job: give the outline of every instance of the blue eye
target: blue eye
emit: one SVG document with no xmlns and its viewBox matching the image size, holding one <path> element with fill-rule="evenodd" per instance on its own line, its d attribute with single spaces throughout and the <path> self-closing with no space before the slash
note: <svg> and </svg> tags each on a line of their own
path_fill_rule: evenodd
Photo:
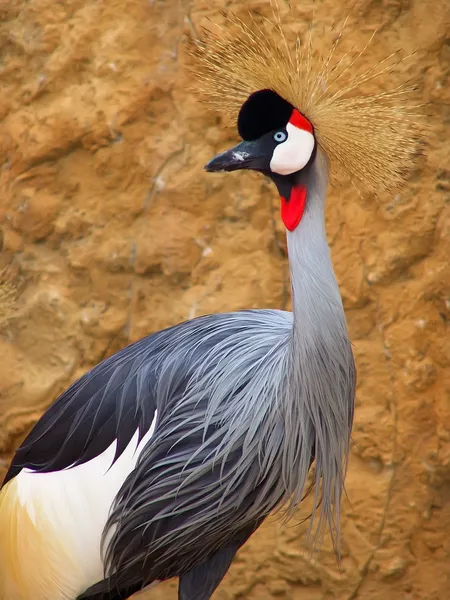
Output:
<svg viewBox="0 0 450 600">
<path fill-rule="evenodd" d="M 276 142 L 280 143 L 284 142 L 287 138 L 288 137 L 286 132 L 283 130 L 281 130 L 274 133 L 273 138 Z"/>
</svg>

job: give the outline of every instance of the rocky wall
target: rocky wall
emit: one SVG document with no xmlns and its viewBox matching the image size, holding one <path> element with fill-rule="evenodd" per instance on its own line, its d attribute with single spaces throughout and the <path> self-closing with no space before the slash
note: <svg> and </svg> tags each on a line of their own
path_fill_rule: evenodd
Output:
<svg viewBox="0 0 450 600">
<path fill-rule="evenodd" d="M 216 153 L 235 142 L 235 131 L 224 128 L 220 117 L 200 104 L 189 89 L 190 79 L 181 58 L 186 30 L 218 17 L 221 8 L 243 11 L 249 7 L 244 1 L 206 0 L 0 0 L 0 266 L 11 264 L 20 283 L 20 313 L 0 335 L 0 470 L 5 468 L 13 450 L 36 419 L 63 388 L 104 357 L 148 333 L 202 313 L 253 307 L 289 307 L 286 254 L 275 191 L 261 176 L 240 173 L 210 176 L 201 167 Z M 302 541 L 303 526 L 286 526 L 273 519 L 262 527 L 243 548 L 216 596 L 217 600 L 445 600 L 450 597 L 450 355 L 447 325 L 450 314 L 449 253 L 450 225 L 450 5 L 447 0 L 381 0 L 293 2 L 292 25 L 310 20 L 329 25 L 354 9 L 348 30 L 362 46 L 377 26 L 380 32 L 362 60 L 373 63 L 399 47 L 417 52 L 405 68 L 418 81 L 419 92 L 430 113 L 425 152 L 403 193 L 375 204 L 362 201 L 350 186 L 330 190 L 326 227 L 344 301 L 359 374 L 353 448 L 343 511 L 343 557 L 340 569 L 328 544 L 312 564 Z M 156 600 L 177 598 L 173 581 L 145 595 Z M 257 0 L 250 6 L 270 15 L 269 1 Z"/>
</svg>

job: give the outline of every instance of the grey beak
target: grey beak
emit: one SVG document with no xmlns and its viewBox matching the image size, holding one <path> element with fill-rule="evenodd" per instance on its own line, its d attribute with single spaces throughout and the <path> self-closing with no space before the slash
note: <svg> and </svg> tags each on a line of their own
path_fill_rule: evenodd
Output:
<svg viewBox="0 0 450 600">
<path fill-rule="evenodd" d="M 259 140 L 253 141 L 244 141 L 232 148 L 218 155 L 209 162 L 204 168 L 208 172 L 232 171 L 242 169 L 254 169 L 261 170 L 265 168 L 270 159 L 270 157 L 264 155 Z"/>
</svg>

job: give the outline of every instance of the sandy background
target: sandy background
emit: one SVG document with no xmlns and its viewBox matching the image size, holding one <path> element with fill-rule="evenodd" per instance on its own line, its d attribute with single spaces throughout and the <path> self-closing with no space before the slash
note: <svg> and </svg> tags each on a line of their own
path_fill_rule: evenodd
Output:
<svg viewBox="0 0 450 600">
<path fill-rule="evenodd" d="M 73 380 L 110 353 L 152 331 L 203 313 L 251 307 L 289 307 L 284 237 L 274 189 L 261 177 L 243 173 L 213 176 L 202 172 L 202 166 L 216 153 L 235 142 L 235 131 L 223 129 L 220 118 L 200 104 L 188 89 L 189 79 L 182 61 L 183 32 L 225 7 L 243 10 L 244 2 L 169 0 L 0 0 L 0 265 L 12 264 L 21 283 L 21 313 L 0 336 L 0 470 L 4 469 L 15 446 L 49 403 Z M 283 527 L 273 520 L 260 529 L 240 553 L 215 598 L 219 600 L 445 600 L 450 597 L 450 350 L 446 325 L 450 316 L 449 251 L 450 221 L 450 3 L 446 0 L 359 0 L 348 31 L 362 45 L 376 26 L 381 31 L 366 56 L 368 64 L 396 49 L 418 50 L 408 67 L 431 114 L 426 150 L 405 191 L 376 205 L 361 201 L 351 188 L 330 191 L 327 218 L 328 235 L 344 301 L 359 372 L 354 440 L 343 519 L 343 558 L 341 573 L 327 546 L 315 564 L 309 564 L 302 545 L 301 528 Z M 326 26 L 346 15 L 353 2 L 307 1 L 294 3 L 294 18 L 303 23 L 312 17 Z M 149 600 L 175 600 L 175 588 L 171 582 L 146 595 Z M 267 13 L 267 1 L 259 0 L 251 5 Z"/>
</svg>

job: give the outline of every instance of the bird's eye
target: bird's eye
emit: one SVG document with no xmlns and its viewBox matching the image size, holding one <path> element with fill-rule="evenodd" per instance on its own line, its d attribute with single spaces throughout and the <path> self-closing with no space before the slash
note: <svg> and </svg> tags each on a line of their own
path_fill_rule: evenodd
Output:
<svg viewBox="0 0 450 600">
<path fill-rule="evenodd" d="M 273 138 L 276 142 L 280 143 L 284 142 L 287 138 L 287 133 L 284 131 L 282 130 L 275 133 L 274 132 Z"/>
</svg>

